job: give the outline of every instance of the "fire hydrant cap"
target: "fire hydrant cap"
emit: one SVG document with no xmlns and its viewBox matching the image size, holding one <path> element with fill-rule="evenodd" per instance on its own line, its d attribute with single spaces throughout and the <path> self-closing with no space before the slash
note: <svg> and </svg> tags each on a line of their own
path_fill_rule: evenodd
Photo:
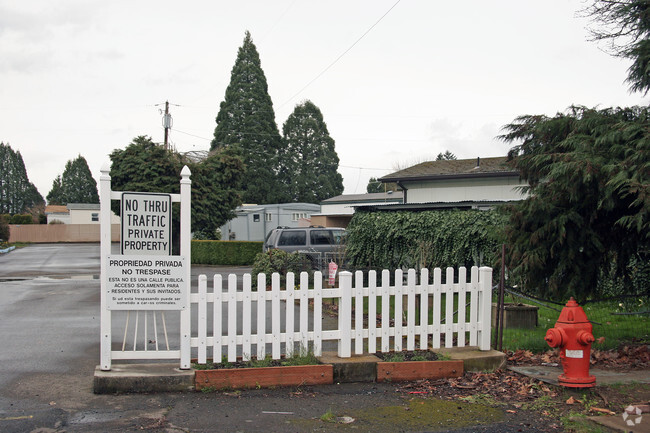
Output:
<svg viewBox="0 0 650 433">
<path fill-rule="evenodd" d="M 561 312 L 557 321 L 559 323 L 588 323 L 589 321 L 584 311 L 575 300 L 572 296 Z"/>
<path fill-rule="evenodd" d="M 548 329 L 545 337 L 545 340 L 549 346 L 553 348 L 558 347 L 565 343 L 566 337 L 564 331 L 560 329 L 552 328 Z"/>
</svg>

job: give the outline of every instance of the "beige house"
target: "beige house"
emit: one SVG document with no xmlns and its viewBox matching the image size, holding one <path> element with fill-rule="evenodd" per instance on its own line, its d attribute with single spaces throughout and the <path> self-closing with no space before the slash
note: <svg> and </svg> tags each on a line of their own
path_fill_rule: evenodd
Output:
<svg viewBox="0 0 650 433">
<path fill-rule="evenodd" d="M 404 208 L 414 207 L 443 208 L 449 207 L 462 208 L 488 209 L 500 203 L 524 199 L 525 195 L 519 188 L 528 184 L 520 178 L 519 172 L 506 165 L 506 157 L 481 158 L 457 160 L 430 161 L 421 163 L 385 176 L 379 179 L 382 182 L 395 182 L 403 192 L 404 202 Z"/>
<path fill-rule="evenodd" d="M 58 223 L 78 225 L 83 224 L 99 224 L 99 213 L 100 205 L 90 203 L 70 203 L 66 206 L 56 205 L 48 205 L 45 209 L 48 224 Z M 120 224 L 120 218 L 112 212 L 111 215 L 111 224 Z"/>
</svg>

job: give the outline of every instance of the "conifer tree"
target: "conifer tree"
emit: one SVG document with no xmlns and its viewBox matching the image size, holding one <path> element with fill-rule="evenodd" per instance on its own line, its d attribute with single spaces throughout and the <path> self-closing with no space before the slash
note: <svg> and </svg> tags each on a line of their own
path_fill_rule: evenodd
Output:
<svg viewBox="0 0 650 433">
<path fill-rule="evenodd" d="M 277 125 L 265 75 L 262 69 L 258 52 L 247 30 L 243 44 L 239 49 L 236 61 L 231 73 L 231 81 L 226 90 L 225 99 L 220 105 L 220 110 L 216 118 L 216 125 L 210 149 L 240 158 L 246 167 L 242 182 L 242 200 L 247 203 L 273 203 L 283 197 L 284 186 L 280 182 L 278 176 L 278 153 L 281 143 L 281 139 Z"/>
<path fill-rule="evenodd" d="M 54 204 L 65 205 L 69 203 L 99 203 L 97 184 L 93 177 L 86 160 L 83 156 L 79 155 L 76 159 L 67 161 L 63 174 L 54 179 L 51 191 L 47 194 L 48 204 Z"/>
<path fill-rule="evenodd" d="M 54 180 L 50 191 L 47 195 L 46 198 L 49 205 L 63 205 L 67 204 L 63 195 L 62 184 L 61 176 L 59 174 Z"/>
<path fill-rule="evenodd" d="M 504 128 L 502 139 L 516 145 L 509 151 L 509 162 L 529 184 L 527 199 L 505 208 L 509 218 L 504 232 L 509 251 L 506 260 L 510 274 L 521 282 L 523 287 L 540 295 L 565 300 L 571 295 L 583 300 L 592 296 L 632 295 L 649 297 L 650 229 L 650 114 L 648 106 L 604 109 L 573 106 L 553 117 L 542 115 L 521 115 Z M 595 40 L 610 42 L 613 54 L 632 60 L 627 79 L 631 89 L 646 94 L 650 88 L 650 8 L 647 0 L 595 0 L 585 11 L 594 24 L 591 30 Z"/>
<path fill-rule="evenodd" d="M 284 182 L 288 186 L 289 200 L 294 202 L 319 203 L 323 200 L 343 193 L 343 178 L 338 172 L 339 159 L 335 149 L 335 141 L 330 136 L 321 111 L 315 104 L 308 100 L 296 106 L 283 126 L 283 135 L 284 145 L 281 152 L 281 171 Z"/>
<path fill-rule="evenodd" d="M 29 181 L 22 156 L 19 151 L 15 151 L 7 144 L 0 142 L 0 213 L 5 214 L 16 214 L 25 213 L 35 206 L 44 203 L 43 198 L 34 185 Z"/>
</svg>

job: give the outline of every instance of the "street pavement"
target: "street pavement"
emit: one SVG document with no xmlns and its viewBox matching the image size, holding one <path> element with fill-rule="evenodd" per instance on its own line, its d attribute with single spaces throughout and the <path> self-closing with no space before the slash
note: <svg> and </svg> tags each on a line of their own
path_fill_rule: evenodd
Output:
<svg viewBox="0 0 650 433">
<path fill-rule="evenodd" d="M 403 394 L 396 392 L 398 385 L 369 383 L 208 393 L 179 393 L 112 395 L 96 395 L 92 393 L 93 372 L 99 361 L 99 244 L 47 244 L 28 246 L 0 256 L 0 432 L 119 432 L 143 430 L 173 432 L 265 432 L 346 430 L 379 432 L 406 431 L 508 432 L 527 431 L 546 431 L 547 426 L 537 424 L 522 411 L 515 415 L 477 405 L 458 405 L 458 416 L 437 419 L 436 411 L 431 412 L 431 423 L 413 423 L 405 409 L 397 421 L 386 418 L 384 409 L 406 405 Z M 241 276 L 250 268 L 198 267 L 191 269 L 194 283 L 199 273 L 235 273 Z M 349 425 L 322 422 L 320 418 L 328 412 L 357 418 Z"/>
</svg>

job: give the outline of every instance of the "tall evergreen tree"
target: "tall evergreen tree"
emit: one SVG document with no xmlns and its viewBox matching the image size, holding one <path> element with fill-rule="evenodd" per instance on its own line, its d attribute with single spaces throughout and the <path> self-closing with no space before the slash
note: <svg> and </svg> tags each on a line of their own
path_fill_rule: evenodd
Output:
<svg viewBox="0 0 650 433">
<path fill-rule="evenodd" d="M 289 201 L 313 203 L 319 203 L 323 200 L 343 193 L 343 179 L 338 171 L 339 159 L 335 149 L 335 141 L 330 136 L 322 114 L 319 108 L 310 101 L 306 101 L 296 106 L 283 126 L 283 135 L 284 145 L 281 152 L 281 172 L 285 185 L 288 185 Z"/>
<path fill-rule="evenodd" d="M 650 262 L 650 113 L 647 106 L 611 109 L 594 109 L 574 107 L 551 118 L 543 115 L 520 116 L 504 127 L 505 133 L 501 138 L 508 142 L 519 143 L 509 151 L 509 162 L 529 184 L 527 199 L 507 207 L 509 219 L 505 232 L 510 251 L 507 259 L 511 274 L 520 278 L 524 286 L 543 295 L 565 300 L 570 294 L 583 299 L 599 293 L 609 279 L 628 294 L 650 294 L 646 265 Z M 594 40 L 610 41 L 613 54 L 633 60 L 627 78 L 632 91 L 647 93 L 650 87 L 650 4 L 647 0 L 595 0 L 585 11 L 592 21 Z"/>
<path fill-rule="evenodd" d="M 281 143 L 281 139 L 277 125 L 265 75 L 262 69 L 258 52 L 247 30 L 243 44 L 239 49 L 236 61 L 231 73 L 231 81 L 226 90 L 225 99 L 220 105 L 220 110 L 216 118 L 217 125 L 214 132 L 214 138 L 211 143 L 211 150 L 216 150 L 228 155 L 240 158 L 245 166 L 245 173 L 242 180 L 242 200 L 248 203 L 275 203 L 283 194 L 284 187 L 278 180 L 278 153 Z"/>
<path fill-rule="evenodd" d="M 508 207 L 509 219 L 505 232 L 509 247 L 508 259 L 511 273 L 520 277 L 527 287 L 543 295 L 563 299 L 571 295 L 583 300 L 590 295 L 598 294 L 600 280 L 614 268 L 616 276 L 621 277 L 626 290 L 632 294 L 631 263 L 647 264 L 650 259 L 650 130 L 650 111 L 639 107 L 599 110 L 573 106 L 570 111 L 551 118 L 544 116 L 521 116 L 505 128 L 506 134 L 500 137 L 508 142 L 521 142 L 509 151 L 510 163 L 529 183 L 527 199 Z M 646 280 L 646 296 L 650 293 Z"/>
<path fill-rule="evenodd" d="M 65 205 L 69 203 L 99 203 L 97 184 L 93 177 L 85 158 L 80 155 L 76 159 L 67 161 L 63 174 L 54 179 L 52 188 L 47 196 L 49 204 Z"/>
<path fill-rule="evenodd" d="M 43 198 L 36 188 L 29 180 L 26 171 L 23 159 L 19 151 L 15 151 L 7 144 L 0 142 L 0 213 L 16 214 L 28 212 L 32 208 L 37 205 L 44 203 Z"/>
<path fill-rule="evenodd" d="M 650 89 L 650 2 L 646 0 L 596 0 L 583 11 L 593 21 L 590 30 L 594 40 L 606 42 L 611 53 L 619 57 L 631 59 L 632 63 L 628 70 L 627 80 L 632 91 L 638 91 L 646 94 Z"/>
</svg>

